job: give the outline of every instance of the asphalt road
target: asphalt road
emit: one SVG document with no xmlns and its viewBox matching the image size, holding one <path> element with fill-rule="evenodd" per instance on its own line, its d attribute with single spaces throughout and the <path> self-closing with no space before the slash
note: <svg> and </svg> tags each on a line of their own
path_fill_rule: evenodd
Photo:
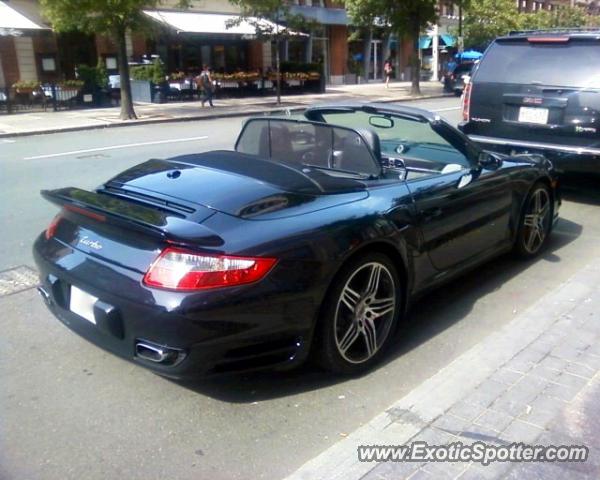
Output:
<svg viewBox="0 0 600 480">
<path fill-rule="evenodd" d="M 524 263 L 505 256 L 420 300 L 411 314 L 411 327 L 402 334 L 381 367 L 357 379 L 334 378 L 308 367 L 290 373 L 266 373 L 201 381 L 185 385 L 173 383 L 101 351 L 68 330 L 48 313 L 33 289 L 0 298 L 0 449 L 0 479 L 152 479 L 164 477 L 183 479 L 280 479 L 367 421 L 527 307 L 600 254 L 600 198 L 587 187 L 585 193 L 576 193 L 578 184 L 571 184 L 558 227 L 541 258 Z M 5 229 L 0 254 L 0 270 L 32 264 L 30 250 L 33 239 L 51 219 L 56 209 L 39 198 L 39 189 L 72 185 L 90 189 L 114 174 L 145 159 L 230 147 L 243 119 L 228 119 L 17 138 L 13 143 L 0 140 L 0 220 Z M 451 98 L 412 103 L 437 110 L 453 122 L 458 121 L 458 99 Z"/>
</svg>

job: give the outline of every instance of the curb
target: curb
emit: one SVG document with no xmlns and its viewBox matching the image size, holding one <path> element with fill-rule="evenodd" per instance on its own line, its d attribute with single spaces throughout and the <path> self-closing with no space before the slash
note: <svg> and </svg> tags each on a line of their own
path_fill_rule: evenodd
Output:
<svg viewBox="0 0 600 480">
<path fill-rule="evenodd" d="M 362 480 L 368 478 L 382 478 L 377 475 L 367 475 L 377 464 L 358 461 L 357 448 L 362 445 L 406 445 L 435 420 L 444 415 L 467 394 L 471 392 L 501 366 L 523 350 L 542 334 L 550 330 L 589 295 L 595 288 L 596 280 L 600 275 L 600 261 L 595 261 L 584 267 L 563 283 L 547 294 L 501 329 L 493 333 L 464 353 L 364 425 L 305 463 L 284 480 Z"/>
<path fill-rule="evenodd" d="M 165 123 L 186 122 L 202 120 L 211 120 L 221 118 L 230 118 L 247 116 L 259 114 L 269 114 L 301 111 L 308 107 L 308 104 L 292 104 L 291 106 L 283 108 L 260 109 L 260 107 L 249 111 L 226 112 L 203 115 L 196 115 L 192 116 L 160 119 L 136 120 L 130 122 L 101 124 L 95 125 L 78 126 L 31 131 L 7 133 L 0 133 L 0 139 L 60 133 L 64 133 L 81 131 L 149 125 Z M 454 94 L 433 94 L 431 95 L 424 95 L 417 97 L 410 97 L 388 100 L 376 100 L 379 103 L 408 102 L 441 98 L 452 97 Z"/>
</svg>

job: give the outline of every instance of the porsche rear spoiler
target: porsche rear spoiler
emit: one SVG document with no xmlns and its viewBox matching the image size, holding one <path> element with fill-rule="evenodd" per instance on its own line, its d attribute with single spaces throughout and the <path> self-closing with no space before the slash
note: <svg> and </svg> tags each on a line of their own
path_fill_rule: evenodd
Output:
<svg viewBox="0 0 600 480">
<path fill-rule="evenodd" d="M 182 214 L 154 207 L 147 206 L 135 201 L 130 201 L 110 194 L 99 192 L 92 192 L 72 187 L 53 190 L 42 190 L 41 195 L 50 202 L 62 207 L 65 211 L 101 222 L 139 231 L 162 239 L 171 243 L 204 246 L 220 246 L 224 244 L 223 239 L 210 230 L 199 223 L 213 214 L 210 210 L 206 209 L 209 213 L 201 218 L 191 219 Z"/>
</svg>

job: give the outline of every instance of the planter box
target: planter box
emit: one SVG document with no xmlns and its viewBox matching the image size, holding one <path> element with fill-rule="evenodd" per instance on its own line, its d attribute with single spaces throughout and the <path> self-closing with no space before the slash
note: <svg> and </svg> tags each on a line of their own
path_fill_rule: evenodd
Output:
<svg viewBox="0 0 600 480">
<path fill-rule="evenodd" d="M 152 84 L 150 81 L 130 80 L 132 97 L 133 102 L 151 103 L 153 98 L 152 97 Z"/>
<path fill-rule="evenodd" d="M 344 77 L 344 83 L 347 84 L 356 84 L 357 82 L 357 75 L 355 74 L 346 74 Z"/>
</svg>

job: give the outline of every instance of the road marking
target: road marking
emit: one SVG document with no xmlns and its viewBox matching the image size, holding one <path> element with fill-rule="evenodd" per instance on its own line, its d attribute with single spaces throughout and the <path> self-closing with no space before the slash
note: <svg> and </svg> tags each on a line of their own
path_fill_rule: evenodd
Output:
<svg viewBox="0 0 600 480">
<path fill-rule="evenodd" d="M 463 107 L 457 106 L 459 107 L 451 107 L 438 109 L 434 109 L 431 111 L 438 112 L 451 111 L 455 110 L 459 110 Z"/>
<path fill-rule="evenodd" d="M 32 160 L 36 159 L 49 158 L 72 155 L 94 152 L 126 148 L 130 148 L 151 145 L 185 142 L 208 139 L 208 136 L 198 136 L 200 137 L 195 137 L 175 139 L 145 142 L 118 145 L 88 149 L 72 151 L 50 154 L 33 156 L 29 157 L 24 157 L 25 160 Z"/>
<path fill-rule="evenodd" d="M 3 139 L 0 141 L 1 143 L 5 143 L 10 144 L 15 143 L 15 140 Z"/>
</svg>

